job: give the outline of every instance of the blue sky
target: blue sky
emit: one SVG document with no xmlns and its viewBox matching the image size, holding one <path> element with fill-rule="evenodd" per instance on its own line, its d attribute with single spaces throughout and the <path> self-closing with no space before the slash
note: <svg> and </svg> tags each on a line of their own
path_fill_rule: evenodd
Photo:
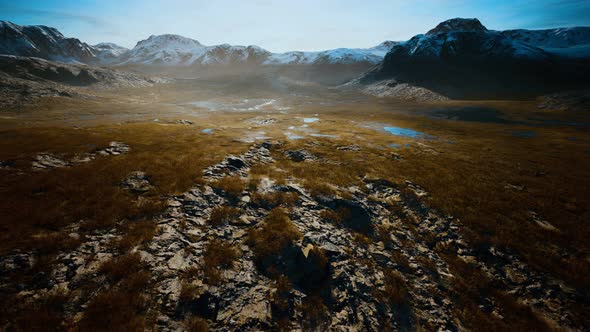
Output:
<svg viewBox="0 0 590 332">
<path fill-rule="evenodd" d="M 322 0 L 217 0 L 213 1 L 189 0 L 40 0 L 14 1 L 0 0 L 0 19 L 20 24 L 41 24 L 56 27 L 66 36 L 75 37 L 91 44 L 108 41 L 129 47 L 153 34 L 174 33 L 195 39 L 206 45 L 225 43 L 245 45 L 254 44 L 275 52 L 294 50 L 320 50 L 341 47 L 371 47 L 385 40 L 405 40 L 416 34 L 423 33 L 445 19 L 456 17 L 477 17 L 490 29 L 505 29 L 524 28 L 533 29 L 576 26 L 590 26 L 590 0 L 518 0 L 514 1 L 496 0 Z"/>
</svg>

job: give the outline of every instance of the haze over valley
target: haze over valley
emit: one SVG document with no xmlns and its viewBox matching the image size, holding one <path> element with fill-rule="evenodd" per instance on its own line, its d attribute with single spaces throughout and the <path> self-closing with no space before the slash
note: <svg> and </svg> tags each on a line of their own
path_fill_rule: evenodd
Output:
<svg viewBox="0 0 590 332">
<path fill-rule="evenodd" d="M 500 8 L 482 1 L 459 5 L 449 1 L 444 12 L 490 13 L 480 18 L 447 17 L 421 32 L 407 26 L 415 35 L 405 39 L 386 38 L 370 47 L 366 38 L 344 48 L 282 51 L 269 35 L 252 35 L 252 40 L 269 40 L 269 45 L 234 45 L 226 42 L 245 35 L 234 29 L 234 9 L 214 18 L 228 22 L 227 39 L 206 43 L 165 30 L 123 47 L 107 39 L 100 43 L 85 42 L 84 36 L 108 36 L 102 17 L 83 5 L 57 1 L 50 11 L 35 1 L 24 8 L 8 6 L 0 24 L 0 315 L 0 331 L 499 331 L 586 331 L 590 326 L 590 245 L 590 27 L 576 25 L 584 20 L 573 13 L 589 10 L 577 1 L 550 2 L 564 27 L 555 26 L 555 15 L 539 9 L 524 15 L 516 5 L 512 20 L 501 21 Z M 345 3 L 330 16 L 303 1 L 307 20 L 300 23 L 302 31 L 349 18 L 350 25 L 306 35 L 310 45 L 337 31 L 348 40 L 383 22 L 386 3 L 370 0 L 364 9 Z M 256 2 L 241 17 L 263 7 L 277 16 L 238 26 L 248 31 L 264 24 L 277 35 L 290 37 L 288 10 Z M 80 29 L 80 36 L 67 35 L 41 21 L 33 25 L 21 24 L 42 16 L 71 30 L 82 20 L 94 30 Z M 213 15 L 220 4 L 172 2 L 171 6 Z M 155 28 L 170 9 L 150 1 L 136 7 L 138 16 L 159 7 L 163 16 L 152 14 Z M 415 22 L 428 16 L 404 17 L 401 12 L 420 9 L 396 2 L 399 12 L 387 12 L 392 21 Z M 140 29 L 130 17 L 126 28 L 110 34 L 117 40 L 127 40 Z M 181 27 L 186 15 L 179 10 L 169 19 L 170 27 Z M 208 42 L 220 33 L 212 27 L 201 32 Z M 104 2 L 105 14 L 113 6 L 131 6 Z M 542 22 L 529 26 L 512 22 Z"/>
</svg>

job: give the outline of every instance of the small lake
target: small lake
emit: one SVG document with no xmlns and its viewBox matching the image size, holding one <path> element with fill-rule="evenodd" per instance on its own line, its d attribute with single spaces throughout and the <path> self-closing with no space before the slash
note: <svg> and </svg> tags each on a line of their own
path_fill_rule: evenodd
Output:
<svg viewBox="0 0 590 332">
<path fill-rule="evenodd" d="M 469 106 L 465 107 L 458 107 L 439 109 L 435 109 L 428 112 L 432 117 L 442 119 L 459 121 L 488 123 L 509 124 L 514 124 L 519 122 L 510 120 L 503 118 L 504 113 L 496 109 L 492 108 L 473 106 Z"/>
<path fill-rule="evenodd" d="M 391 134 L 396 136 L 400 136 L 414 138 L 424 137 L 425 135 L 424 133 L 407 128 L 398 127 L 390 126 L 385 126 L 383 129 L 387 132 Z"/>
<path fill-rule="evenodd" d="M 513 136 L 523 138 L 532 138 L 537 136 L 537 133 L 533 131 L 514 131 L 510 133 Z"/>
</svg>

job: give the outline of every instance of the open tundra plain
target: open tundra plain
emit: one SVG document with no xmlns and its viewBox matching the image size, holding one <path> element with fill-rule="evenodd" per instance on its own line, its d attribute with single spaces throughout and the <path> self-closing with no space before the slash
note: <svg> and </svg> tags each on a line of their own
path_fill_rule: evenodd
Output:
<svg viewBox="0 0 590 332">
<path fill-rule="evenodd" d="M 165 52 L 154 51 L 154 43 L 196 48 L 203 64 L 222 51 L 243 53 L 247 49 L 222 45 L 210 47 L 172 35 L 154 36 L 137 44 L 160 56 L 148 61 L 148 52 L 115 49 L 123 62 L 113 67 L 58 62 L 43 54 L 0 54 L 0 331 L 430 331 L 588 331 L 590 324 L 590 118 L 587 55 L 567 58 L 506 38 L 538 39 L 554 31 L 489 31 L 476 20 L 454 19 L 406 42 L 382 44 L 378 48 L 273 54 L 251 46 L 259 55 L 286 62 L 302 56 L 345 63 L 225 64 L 211 67 L 153 66 Z M 23 27 L 4 22 L 1 28 L 17 36 L 37 30 L 60 34 L 46 27 Z M 100 46 L 82 46 L 88 57 Z M 139 53 L 150 65 L 132 63 Z M 549 68 L 551 73 L 541 77 L 537 68 Z M 580 40 L 588 30 L 575 30 Z"/>
<path fill-rule="evenodd" d="M 491 329 L 584 329 L 588 321 L 588 261 L 590 162 L 589 118 L 586 112 L 539 109 L 539 101 L 515 102 L 482 101 L 413 103 L 388 100 L 316 86 L 284 85 L 256 74 L 238 77 L 173 80 L 156 86 L 92 92 L 93 98 L 52 97 L 16 110 L 2 112 L 0 139 L 1 280 L 3 324 L 18 329 L 142 330 L 213 329 L 259 330 L 276 328 L 461 330 L 485 325 Z"/>
</svg>

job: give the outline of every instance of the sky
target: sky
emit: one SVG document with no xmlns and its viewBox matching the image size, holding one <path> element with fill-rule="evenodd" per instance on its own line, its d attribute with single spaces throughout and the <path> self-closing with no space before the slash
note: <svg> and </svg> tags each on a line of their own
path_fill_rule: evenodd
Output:
<svg viewBox="0 0 590 332">
<path fill-rule="evenodd" d="M 131 49 L 137 42 L 153 35 L 172 33 L 195 39 L 206 45 L 227 43 L 237 45 L 257 45 L 273 52 L 282 52 L 294 50 L 314 51 L 344 47 L 372 47 L 386 40 L 406 40 L 419 33 L 424 33 L 446 19 L 457 17 L 477 18 L 489 29 L 501 30 L 522 28 L 533 29 L 579 26 L 590 26 L 590 0 L 411 0 L 216 0 L 212 1 L 194 0 L 35 0 L 19 1 L 0 0 L 0 20 L 7 20 L 20 25 L 45 25 L 55 27 L 68 37 L 75 37 L 87 43 L 113 42 Z"/>
</svg>

